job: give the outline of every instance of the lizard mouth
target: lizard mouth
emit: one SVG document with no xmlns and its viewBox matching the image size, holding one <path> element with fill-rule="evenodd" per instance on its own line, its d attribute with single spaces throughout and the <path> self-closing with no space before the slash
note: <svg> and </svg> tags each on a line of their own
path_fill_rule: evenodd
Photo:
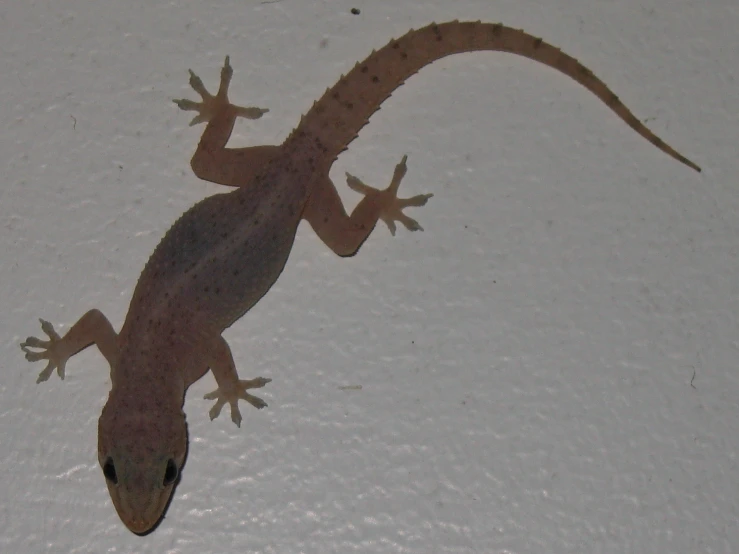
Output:
<svg viewBox="0 0 739 554">
<path fill-rule="evenodd" d="M 145 536 L 151 533 L 157 528 L 159 523 L 163 518 L 162 515 L 154 520 L 142 517 L 121 517 L 122 521 L 131 532 L 139 536 Z"/>
<path fill-rule="evenodd" d="M 164 517 L 165 508 L 171 498 L 168 494 L 166 498 L 159 498 L 155 503 L 151 504 L 145 508 L 139 507 L 134 508 L 128 505 L 124 502 L 120 502 L 120 497 L 116 498 L 117 502 L 113 502 L 119 517 L 126 527 L 133 533 L 140 536 L 144 536 L 154 531 Z"/>
<path fill-rule="evenodd" d="M 144 535 L 151 531 L 154 525 L 148 522 L 141 520 L 134 520 L 130 521 L 124 521 L 124 523 L 130 531 L 138 535 Z"/>
</svg>

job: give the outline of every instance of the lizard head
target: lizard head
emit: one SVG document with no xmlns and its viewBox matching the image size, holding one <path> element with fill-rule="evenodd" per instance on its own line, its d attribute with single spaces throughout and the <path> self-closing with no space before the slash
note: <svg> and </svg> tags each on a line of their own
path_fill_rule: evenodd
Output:
<svg viewBox="0 0 739 554">
<path fill-rule="evenodd" d="M 126 403 L 126 409 L 116 409 L 108 401 L 99 420 L 98 431 L 98 457 L 112 501 L 120 518 L 131 532 L 141 535 L 150 532 L 162 519 L 180 474 L 187 452 L 187 428 L 184 414 L 181 409 L 164 410 L 160 405 L 157 410 L 135 408 L 136 402 Z"/>
</svg>

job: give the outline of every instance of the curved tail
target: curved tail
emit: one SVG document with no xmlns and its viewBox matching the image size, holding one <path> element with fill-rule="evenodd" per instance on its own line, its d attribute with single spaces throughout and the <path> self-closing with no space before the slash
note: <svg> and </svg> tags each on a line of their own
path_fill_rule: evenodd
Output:
<svg viewBox="0 0 739 554">
<path fill-rule="evenodd" d="M 367 59 L 359 63 L 333 87 L 327 90 L 305 115 L 286 143 L 308 151 L 318 151 L 322 160 L 329 164 L 344 150 L 386 98 L 409 77 L 431 62 L 449 55 L 473 51 L 500 51 L 513 53 L 536 61 L 558 70 L 582 85 L 594 94 L 635 131 L 665 153 L 699 172 L 701 168 L 675 150 L 642 124 L 605 84 L 577 60 L 539 38 L 498 23 L 464 22 L 454 21 L 440 24 L 432 24 L 418 30 L 413 30 L 377 51 L 373 51 Z"/>
</svg>

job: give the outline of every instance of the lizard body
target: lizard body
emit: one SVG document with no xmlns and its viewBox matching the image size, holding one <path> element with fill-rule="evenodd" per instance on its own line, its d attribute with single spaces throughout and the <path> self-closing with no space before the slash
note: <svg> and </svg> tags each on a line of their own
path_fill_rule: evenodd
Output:
<svg viewBox="0 0 739 554">
<path fill-rule="evenodd" d="M 124 325 L 118 334 L 102 313 L 91 309 L 61 338 L 47 321 L 41 325 L 49 340 L 30 337 L 21 345 L 29 361 L 49 360 L 37 381 L 45 381 L 55 369 L 63 379 L 67 358 L 95 343 L 110 365 L 112 387 L 98 426 L 98 456 L 114 506 L 125 525 L 136 534 L 148 533 L 161 520 L 185 458 L 187 435 L 183 405 L 186 388 L 211 369 L 219 387 L 205 397 L 217 401 L 209 413 L 212 420 L 228 402 L 233 422 L 240 425 L 239 398 L 260 409 L 267 405 L 246 390 L 264 386 L 270 379 L 239 380 L 229 347 L 220 334 L 251 308 L 272 286 L 286 263 L 300 219 L 307 220 L 322 240 L 339 256 L 353 256 L 381 218 L 394 235 L 396 221 L 413 231 L 422 227 L 402 212 L 407 207 L 424 205 L 431 195 L 397 199 L 397 190 L 406 170 L 405 158 L 397 165 L 389 188 L 380 191 L 347 174 L 348 185 L 365 196 L 348 216 L 328 175 L 330 167 L 391 92 L 423 66 L 449 54 L 480 50 L 511 52 L 548 65 L 584 85 L 639 134 L 666 153 L 697 171 L 701 169 L 649 131 L 596 76 L 573 58 L 536 37 L 500 24 L 454 21 L 412 31 L 368 56 L 316 101 L 282 145 L 226 149 L 236 117 L 258 119 L 266 110 L 231 105 L 226 94 L 233 73 L 226 57 L 218 93 L 212 96 L 192 71 L 190 83 L 203 101 L 175 100 L 181 109 L 198 111 L 192 123 L 208 122 L 190 165 L 201 179 L 239 188 L 233 191 L 208 197 L 184 213 L 168 231 L 148 261 L 135 289 Z"/>
</svg>

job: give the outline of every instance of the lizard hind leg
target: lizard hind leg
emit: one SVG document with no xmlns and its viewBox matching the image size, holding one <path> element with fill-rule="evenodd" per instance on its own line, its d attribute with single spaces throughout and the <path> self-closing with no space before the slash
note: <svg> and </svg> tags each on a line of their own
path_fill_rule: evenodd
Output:
<svg viewBox="0 0 739 554">
<path fill-rule="evenodd" d="M 367 185 L 355 176 L 346 173 L 347 185 L 353 190 L 375 201 L 381 206 L 378 216 L 387 226 L 390 232 L 394 236 L 396 232 L 395 221 L 399 222 L 411 231 L 423 230 L 420 224 L 415 220 L 404 214 L 403 210 L 408 207 L 419 207 L 425 205 L 434 194 L 423 194 L 408 198 L 398 198 L 397 193 L 401 182 L 407 171 L 407 155 L 404 155 L 400 163 L 396 165 L 390 185 L 384 190 L 379 190 Z"/>
<path fill-rule="evenodd" d="M 256 107 L 243 107 L 230 104 L 228 97 L 228 89 L 233 74 L 233 70 L 230 64 L 230 57 L 226 56 L 224 64 L 221 70 L 221 75 L 219 89 L 216 95 L 212 95 L 206 88 L 200 78 L 193 71 L 189 69 L 190 77 L 189 84 L 201 98 L 201 102 L 195 102 L 188 99 L 174 99 L 173 102 L 181 109 L 185 111 L 195 111 L 199 113 L 190 121 L 190 126 L 210 121 L 225 111 L 229 111 L 232 118 L 241 117 L 248 119 L 257 119 L 270 110 Z"/>
<path fill-rule="evenodd" d="M 339 256 L 351 256 L 355 254 L 372 231 L 377 221 L 382 220 L 394 236 L 397 221 L 411 231 L 423 230 L 418 222 L 403 213 L 404 208 L 423 206 L 433 194 L 423 194 L 408 198 L 398 198 L 397 195 L 400 184 L 407 171 L 406 161 L 408 156 L 404 156 L 400 163 L 396 165 L 390 185 L 383 191 L 367 185 L 358 178 L 347 173 L 347 184 L 351 189 L 365 196 L 348 216 L 334 185 L 328 178 L 316 180 L 303 216 L 311 225 L 321 240 Z"/>
<path fill-rule="evenodd" d="M 172 101 L 182 110 L 198 112 L 189 125 L 207 122 L 196 151 L 191 160 L 191 166 L 196 176 L 204 180 L 227 186 L 241 187 L 250 184 L 254 176 L 280 151 L 278 146 L 267 145 L 242 148 L 226 148 L 237 118 L 258 119 L 269 110 L 256 107 L 244 107 L 231 104 L 228 98 L 228 90 L 233 73 L 229 58 L 226 57 L 221 73 L 219 91 L 214 96 L 206 89 L 201 79 L 191 70 L 189 84 L 201 98 L 200 103 L 187 99 L 176 99 Z"/>
</svg>

